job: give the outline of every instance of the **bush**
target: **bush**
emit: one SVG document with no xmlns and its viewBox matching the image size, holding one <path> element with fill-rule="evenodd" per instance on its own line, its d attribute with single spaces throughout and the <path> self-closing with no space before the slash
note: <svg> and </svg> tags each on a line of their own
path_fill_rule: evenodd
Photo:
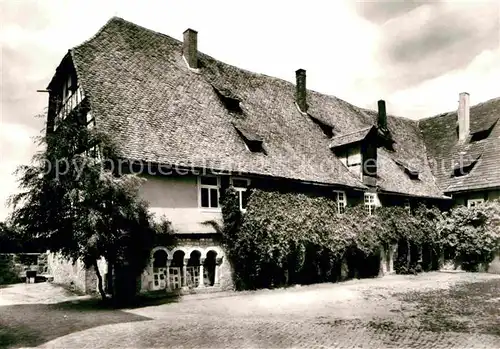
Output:
<svg viewBox="0 0 500 349">
<path fill-rule="evenodd" d="M 402 239 L 406 239 L 416 246 L 434 246 L 439 239 L 435 227 L 440 215 L 439 209 L 420 207 L 412 214 L 402 207 L 383 207 L 378 209 L 376 215 L 368 215 L 362 206 L 348 207 L 343 215 L 337 212 L 337 203 L 330 198 L 308 194 L 252 189 L 245 214 L 241 214 L 236 194 L 230 187 L 222 197 L 224 224 L 222 232 L 224 244 L 234 269 L 234 281 L 237 289 L 250 289 L 280 286 L 298 283 L 308 283 L 336 281 L 344 277 L 342 269 L 347 267 L 347 277 L 362 277 L 378 275 L 381 246 L 387 247 Z M 410 265 L 405 262 L 405 269 L 418 270 L 416 263 Z"/>
<path fill-rule="evenodd" d="M 420 205 L 411 212 L 402 207 L 379 207 L 374 215 L 367 215 L 363 206 L 348 207 L 343 214 L 337 214 L 337 203 L 331 198 L 308 194 L 252 189 L 245 214 L 240 212 L 236 193 L 230 187 L 221 198 L 224 225 L 222 229 L 223 242 L 234 269 L 234 282 L 238 290 L 273 287 L 302 283 L 310 283 L 336 281 L 346 277 L 362 277 L 378 275 L 381 246 L 386 250 L 393 244 L 399 244 L 395 265 L 396 273 L 411 274 L 439 268 L 438 257 L 444 250 L 457 263 L 467 270 L 477 270 L 481 265 L 489 262 L 500 245 L 500 202 L 492 202 L 476 208 L 457 207 L 444 214 L 437 208 Z"/>
<path fill-rule="evenodd" d="M 480 267 L 488 264 L 493 260 L 495 253 L 499 252 L 500 242 L 500 201 L 491 201 L 475 207 L 469 208 L 462 206 L 457 207 L 446 213 L 437 228 L 441 233 L 441 244 L 443 249 L 447 251 L 448 258 L 453 260 L 457 264 L 461 265 L 464 270 L 473 271 L 478 271 Z"/>
<path fill-rule="evenodd" d="M 0 285 L 19 283 L 21 280 L 17 272 L 16 272 L 13 260 L 13 255 L 7 254 L 0 254 Z"/>
</svg>

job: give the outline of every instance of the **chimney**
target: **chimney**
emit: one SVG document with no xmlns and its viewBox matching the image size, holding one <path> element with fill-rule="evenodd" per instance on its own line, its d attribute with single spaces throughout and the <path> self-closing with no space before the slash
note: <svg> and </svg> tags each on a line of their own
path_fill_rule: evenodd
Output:
<svg viewBox="0 0 500 349">
<path fill-rule="evenodd" d="M 194 69 L 198 68 L 197 45 L 197 31 L 191 29 L 187 29 L 183 34 L 183 55 L 189 67 Z"/>
<path fill-rule="evenodd" d="M 296 102 L 301 112 L 305 113 L 307 112 L 306 83 L 306 71 L 303 69 L 298 69 L 296 72 Z"/>
<path fill-rule="evenodd" d="M 387 122 L 386 105 L 384 100 L 379 100 L 378 103 L 378 114 L 377 125 L 379 130 L 387 130 Z"/>
<path fill-rule="evenodd" d="M 458 130 L 459 140 L 463 141 L 468 137 L 470 129 L 470 114 L 469 93 L 463 92 L 459 94 L 458 119 Z"/>
</svg>

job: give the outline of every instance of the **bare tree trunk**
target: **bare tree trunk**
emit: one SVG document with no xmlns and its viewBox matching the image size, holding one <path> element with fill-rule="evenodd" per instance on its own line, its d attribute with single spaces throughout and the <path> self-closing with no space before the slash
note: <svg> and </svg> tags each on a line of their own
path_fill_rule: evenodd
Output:
<svg viewBox="0 0 500 349">
<path fill-rule="evenodd" d="M 98 281 L 98 289 L 101 296 L 103 300 L 106 300 L 107 298 L 105 290 L 104 292 L 103 284 L 103 280 L 98 267 L 97 260 L 95 260 L 93 264 Z"/>
</svg>

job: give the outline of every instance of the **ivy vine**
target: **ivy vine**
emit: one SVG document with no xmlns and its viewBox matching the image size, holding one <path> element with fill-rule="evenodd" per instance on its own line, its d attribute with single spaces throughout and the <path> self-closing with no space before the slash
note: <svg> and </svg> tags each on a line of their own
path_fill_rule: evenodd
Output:
<svg viewBox="0 0 500 349">
<path fill-rule="evenodd" d="M 452 258 L 458 260 L 465 265 L 487 262 L 499 245 L 498 223 L 500 219 L 499 202 L 488 205 L 489 214 L 484 212 L 485 208 L 468 209 L 458 208 L 444 214 L 437 208 L 420 205 L 411 212 L 402 207 L 379 207 L 374 215 L 367 214 L 362 205 L 349 207 L 340 215 L 337 210 L 337 203 L 329 198 L 301 193 L 297 193 L 252 189 L 245 214 L 240 211 L 236 192 L 230 187 L 221 198 L 223 218 L 222 239 L 234 269 L 234 279 L 237 289 L 251 289 L 303 283 L 334 281 L 351 276 L 373 276 L 378 274 L 380 252 L 388 249 L 395 244 L 406 244 L 408 256 L 398 262 L 398 272 L 418 270 L 424 247 L 436 260 L 443 250 L 453 250 Z M 413 257 L 416 250 L 420 255 Z M 355 269 L 356 273 L 350 273 L 351 269 Z"/>
</svg>

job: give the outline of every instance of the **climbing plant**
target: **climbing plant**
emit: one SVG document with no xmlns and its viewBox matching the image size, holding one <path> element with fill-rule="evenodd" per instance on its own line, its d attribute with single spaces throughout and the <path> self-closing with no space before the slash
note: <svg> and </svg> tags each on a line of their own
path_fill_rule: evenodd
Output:
<svg viewBox="0 0 500 349">
<path fill-rule="evenodd" d="M 461 265 L 464 269 L 474 271 L 490 262 L 493 258 L 495 253 L 500 252 L 500 202 L 496 200 L 475 207 L 469 208 L 460 205 L 444 215 L 443 219 L 439 222 L 438 229 L 441 234 L 441 243 L 446 252 L 446 258 L 452 260 L 457 264 Z"/>
<path fill-rule="evenodd" d="M 337 213 L 337 203 L 331 198 L 308 194 L 252 189 L 245 214 L 239 210 L 238 199 L 234 191 L 230 187 L 222 198 L 224 225 L 221 230 L 224 244 L 233 265 L 235 284 L 238 289 L 249 289 L 303 283 L 335 281 L 348 276 L 371 275 L 378 272 L 379 254 L 397 244 L 398 259 L 394 262 L 397 273 L 410 273 L 438 268 L 439 258 L 444 251 L 452 251 L 449 257 L 466 269 L 475 270 L 479 265 L 487 263 L 500 246 L 500 204 L 497 200 L 475 208 L 457 207 L 443 214 L 437 207 L 429 207 L 421 204 L 410 211 L 406 208 L 397 206 L 379 207 L 374 215 L 368 215 L 362 205 L 347 207 L 343 214 Z M 365 266 L 374 266 L 373 270 L 362 273 Z M 350 269 L 360 269 L 351 274 Z"/>
<path fill-rule="evenodd" d="M 378 265 L 376 261 L 381 249 L 403 240 L 419 246 L 426 244 L 434 246 L 439 239 L 435 226 L 441 215 L 440 211 L 434 208 L 419 207 L 412 213 L 401 207 L 379 207 L 376 214 L 368 215 L 362 206 L 348 207 L 343 214 L 338 214 L 336 202 L 330 198 L 302 193 L 271 191 L 252 189 L 245 214 L 240 212 L 236 195 L 230 188 L 224 195 L 222 200 L 224 223 L 223 240 L 235 270 L 235 285 L 241 289 L 256 288 L 290 284 L 326 281 L 335 281 L 345 276 L 342 269 L 343 264 L 350 264 L 362 274 L 367 265 L 374 267 L 372 271 L 364 271 L 368 275 L 378 274 Z"/>
</svg>

